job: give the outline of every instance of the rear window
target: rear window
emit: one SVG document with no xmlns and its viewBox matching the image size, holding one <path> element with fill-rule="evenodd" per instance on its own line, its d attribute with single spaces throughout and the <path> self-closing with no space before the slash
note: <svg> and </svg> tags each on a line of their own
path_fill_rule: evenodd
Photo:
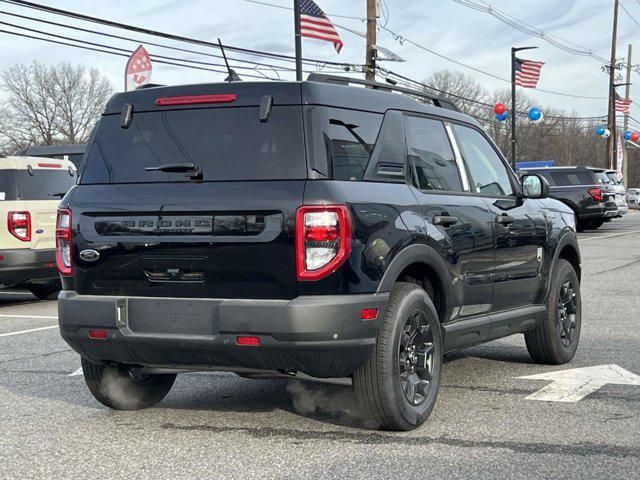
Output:
<svg viewBox="0 0 640 480">
<path fill-rule="evenodd" d="M 583 171 L 568 172 L 556 171 L 552 171 L 550 175 L 555 185 L 560 186 L 588 185 L 593 184 L 593 179 L 590 173 Z"/>
<path fill-rule="evenodd" d="M 616 172 L 607 172 L 606 174 L 609 179 L 610 179 L 611 183 L 618 185 L 622 184 L 622 183 Z"/>
<path fill-rule="evenodd" d="M 611 182 L 608 176 L 603 172 L 594 172 L 594 175 L 596 179 L 598 184 L 610 184 Z"/>
<path fill-rule="evenodd" d="M 307 177 L 301 107 L 273 107 L 271 115 L 267 122 L 259 122 L 259 107 L 174 110 L 159 112 L 134 113 L 131 124 L 127 129 L 120 126 L 120 115 L 103 116 L 85 155 L 85 162 L 80 184 L 171 182 L 189 181 L 186 173 L 171 173 L 156 171 L 146 171 L 145 168 L 171 163 L 191 163 L 201 166 L 204 181 L 264 180 L 303 179 Z"/>
<path fill-rule="evenodd" d="M 21 200 L 25 201 L 34 200 L 60 200 L 76 182 L 76 177 L 75 172 L 71 173 L 68 169 L 58 170 L 46 170 L 34 169 L 30 174 L 28 170 L 4 170 L 0 171 L 0 200 Z"/>
</svg>

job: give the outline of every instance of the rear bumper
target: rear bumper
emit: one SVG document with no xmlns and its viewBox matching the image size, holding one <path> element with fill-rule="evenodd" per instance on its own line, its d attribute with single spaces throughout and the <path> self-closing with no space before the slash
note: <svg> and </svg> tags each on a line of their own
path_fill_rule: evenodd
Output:
<svg viewBox="0 0 640 480">
<path fill-rule="evenodd" d="M 0 254 L 4 257 L 0 262 L 0 287 L 9 287 L 21 284 L 27 282 L 42 282 L 58 279 L 58 272 L 55 263 L 55 249 L 39 250 L 26 249 L 14 249 L 2 250 Z"/>
<path fill-rule="evenodd" d="M 309 296 L 285 300 L 192 299 L 79 295 L 71 291 L 61 291 L 58 302 L 60 330 L 65 341 L 81 355 L 95 362 L 116 362 L 148 367 L 277 370 L 293 370 L 317 377 L 343 377 L 351 374 L 368 358 L 374 346 L 379 324 L 385 310 L 388 294 L 325 296 Z M 244 335 L 260 337 L 260 347 L 237 346 L 236 337 Z M 104 340 L 89 339 L 88 330 L 93 328 L 108 329 L 108 338 Z M 376 320 L 362 321 L 360 312 L 366 308 L 379 308 Z"/>
</svg>

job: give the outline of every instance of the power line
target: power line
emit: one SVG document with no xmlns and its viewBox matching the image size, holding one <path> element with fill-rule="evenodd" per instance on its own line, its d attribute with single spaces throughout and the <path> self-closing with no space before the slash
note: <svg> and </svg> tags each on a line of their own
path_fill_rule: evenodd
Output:
<svg viewBox="0 0 640 480">
<path fill-rule="evenodd" d="M 220 49 L 219 44 L 197 39 L 139 27 L 74 12 L 53 7 L 42 5 L 24 0 L 0 0 L 0 2 L 37 10 L 58 15 L 121 29 L 182 42 L 200 45 Z M 225 50 L 265 57 L 275 59 L 280 59 L 290 61 L 294 61 L 295 57 L 288 55 L 274 53 L 250 49 L 222 44 Z M 330 65 L 342 67 L 353 66 L 352 64 L 307 58 L 306 61 L 322 65 Z"/>
<path fill-rule="evenodd" d="M 293 11 L 293 8 L 282 5 L 275 4 L 263 1 L 253 0 L 241 0 L 250 3 L 267 6 L 273 7 L 285 10 Z M 329 13 L 325 12 L 325 15 L 332 17 L 338 18 L 351 19 L 364 21 L 367 19 L 353 16 L 344 15 Z"/>
<path fill-rule="evenodd" d="M 591 50 L 559 37 L 547 33 L 537 28 L 532 26 L 517 18 L 509 15 L 486 2 L 481 0 L 484 5 L 481 5 L 469 0 L 451 0 L 454 2 L 466 7 L 488 14 L 492 16 L 501 22 L 518 31 L 527 35 L 538 38 L 561 50 L 571 54 L 585 56 L 589 56 L 601 62 L 608 62 L 607 58 Z"/>
<path fill-rule="evenodd" d="M 620 0 L 619 4 L 620 6 L 624 11 L 639 28 L 640 26 L 640 24 L 634 17 L 627 9 L 622 3 Z"/>
</svg>

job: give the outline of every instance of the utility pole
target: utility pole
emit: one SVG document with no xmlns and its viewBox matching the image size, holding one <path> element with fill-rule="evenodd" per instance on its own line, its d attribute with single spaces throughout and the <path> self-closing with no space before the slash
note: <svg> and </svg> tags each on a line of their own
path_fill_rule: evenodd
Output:
<svg viewBox="0 0 640 480">
<path fill-rule="evenodd" d="M 376 50 L 377 10 L 377 0 L 367 0 L 367 37 L 365 63 L 365 74 L 367 80 L 375 80 L 376 58 Z"/>
<path fill-rule="evenodd" d="M 607 138 L 606 155 L 607 166 L 611 169 L 616 169 L 616 158 L 617 154 L 616 149 L 617 138 L 616 133 L 615 104 L 615 85 L 617 29 L 619 0 L 614 0 L 614 10 L 612 35 L 611 56 L 609 70 L 609 93 L 608 116 L 608 126 L 612 134 Z"/>
<path fill-rule="evenodd" d="M 294 21 L 295 43 L 295 54 L 296 76 L 296 81 L 302 81 L 302 48 L 301 33 L 300 4 L 300 0 L 293 0 L 294 12 Z"/>
<path fill-rule="evenodd" d="M 628 44 L 627 69 L 626 82 L 625 97 L 626 99 L 630 98 L 631 77 L 632 63 L 632 44 Z M 624 150 L 623 163 L 622 170 L 624 185 L 627 189 L 627 180 L 628 164 L 629 156 L 626 144 Z M 622 131 L 627 131 L 628 127 L 629 114 L 627 112 L 624 116 L 624 130 Z"/>
</svg>

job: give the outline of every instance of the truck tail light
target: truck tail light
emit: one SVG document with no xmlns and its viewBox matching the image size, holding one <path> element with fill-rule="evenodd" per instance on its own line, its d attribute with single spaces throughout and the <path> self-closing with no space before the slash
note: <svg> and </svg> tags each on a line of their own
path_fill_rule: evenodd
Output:
<svg viewBox="0 0 640 480">
<path fill-rule="evenodd" d="M 20 211 L 18 212 L 14 211 L 12 212 L 8 212 L 8 221 L 7 223 L 10 234 L 22 241 L 27 242 L 31 242 L 31 229 L 32 231 L 31 217 L 29 211 Z"/>
<path fill-rule="evenodd" d="M 593 199 L 597 201 L 603 201 L 603 193 L 601 189 L 599 188 L 590 188 L 588 191 L 589 195 L 592 196 Z"/>
<path fill-rule="evenodd" d="M 351 227 L 348 209 L 345 205 L 331 205 L 329 206 L 303 206 L 298 209 L 296 215 L 296 246 L 297 274 L 298 280 L 305 281 L 319 280 L 333 273 L 349 256 L 351 249 Z"/>
<path fill-rule="evenodd" d="M 72 265 L 72 238 L 71 215 L 71 211 L 68 209 L 58 209 L 56 224 L 56 261 L 58 269 L 61 275 L 67 276 L 71 276 L 73 272 Z"/>
</svg>

